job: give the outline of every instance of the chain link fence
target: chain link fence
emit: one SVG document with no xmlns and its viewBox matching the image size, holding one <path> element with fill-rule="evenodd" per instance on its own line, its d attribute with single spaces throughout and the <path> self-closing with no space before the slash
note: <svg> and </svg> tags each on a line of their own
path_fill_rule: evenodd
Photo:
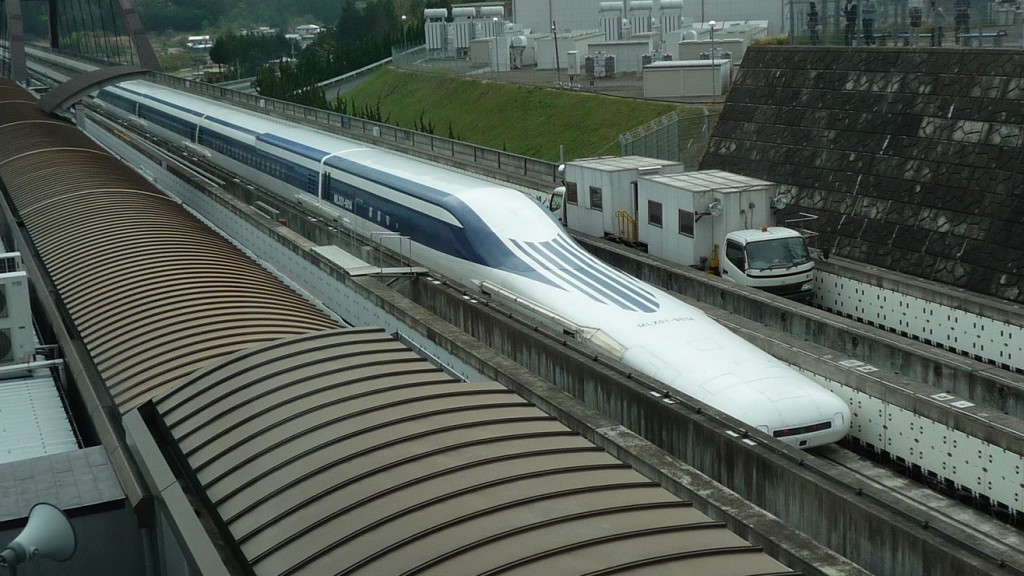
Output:
<svg viewBox="0 0 1024 576">
<path fill-rule="evenodd" d="M 974 0 L 963 5 L 967 10 L 960 13 L 954 0 L 936 0 L 935 5 L 942 9 L 945 15 L 942 45 L 959 45 L 977 47 L 1020 47 L 1024 21 L 1024 11 L 1020 0 Z M 809 16 L 811 0 L 793 0 L 787 4 L 786 18 L 791 44 L 849 45 L 864 46 L 869 42 L 865 29 L 864 0 L 858 2 L 858 12 L 852 23 L 850 39 L 846 32 L 845 0 L 815 0 L 818 17 L 817 35 L 812 35 Z M 932 21 L 931 0 L 876 0 L 877 10 L 872 21 L 870 42 L 879 46 L 930 46 L 933 27 Z M 918 16 L 912 26 L 910 8 L 918 8 Z"/>
<path fill-rule="evenodd" d="M 636 155 L 682 163 L 689 170 L 698 170 L 700 162 L 707 147 L 713 125 L 718 116 L 704 107 L 703 114 L 683 117 L 673 112 L 619 136 L 621 155 Z"/>
</svg>

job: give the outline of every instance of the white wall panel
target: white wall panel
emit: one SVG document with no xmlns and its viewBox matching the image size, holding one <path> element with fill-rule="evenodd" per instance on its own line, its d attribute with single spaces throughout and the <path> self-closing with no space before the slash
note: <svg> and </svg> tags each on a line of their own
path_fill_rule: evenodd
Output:
<svg viewBox="0 0 1024 576">
<path fill-rule="evenodd" d="M 1009 369 L 1024 371 L 1024 328 L 954 308 L 932 303 L 920 298 L 877 287 L 867 283 L 817 270 L 815 274 L 815 291 L 818 303 L 827 310 L 903 335 Z"/>
<path fill-rule="evenodd" d="M 850 407 L 852 420 L 850 434 L 862 442 L 888 452 L 890 456 L 907 464 L 919 466 L 924 471 L 1017 511 L 1024 511 L 1024 455 L 997 447 L 949 426 L 872 396 L 794 366 L 798 370 L 845 400 Z M 940 393 L 928 399 L 946 404 L 952 408 L 973 406 L 950 394 Z M 871 366 L 856 360 L 844 360 L 837 363 L 851 370 L 870 371 Z"/>
<path fill-rule="evenodd" d="M 984 468 L 985 482 L 983 493 L 995 500 L 1011 508 L 1024 511 L 1024 471 L 1024 458 L 1007 450 L 989 445 Z"/>
</svg>

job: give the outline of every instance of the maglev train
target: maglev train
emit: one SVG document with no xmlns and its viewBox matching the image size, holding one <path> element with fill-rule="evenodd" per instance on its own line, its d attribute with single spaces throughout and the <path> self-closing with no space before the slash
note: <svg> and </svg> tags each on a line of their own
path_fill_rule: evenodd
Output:
<svg viewBox="0 0 1024 576">
<path fill-rule="evenodd" d="M 581 328 L 587 341 L 636 370 L 794 446 L 805 448 L 836 442 L 848 434 L 851 410 L 840 398 L 706 316 L 703 312 L 596 259 L 571 239 L 550 213 L 533 199 L 514 189 L 324 132 L 223 105 L 207 99 L 140 81 L 129 81 L 101 90 L 96 97 L 109 108 L 165 137 L 202 152 L 213 163 L 287 198 L 305 195 L 361 220 L 364 230 L 397 233 L 409 238 L 416 262 L 472 289 L 525 301 L 531 310 Z"/>
</svg>

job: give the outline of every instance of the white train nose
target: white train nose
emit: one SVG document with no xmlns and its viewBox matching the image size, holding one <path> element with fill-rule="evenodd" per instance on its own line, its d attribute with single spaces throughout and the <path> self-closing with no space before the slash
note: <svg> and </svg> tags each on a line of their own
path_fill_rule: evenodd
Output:
<svg viewBox="0 0 1024 576">
<path fill-rule="evenodd" d="M 849 408 L 842 400 L 823 390 L 821 395 L 815 394 L 800 398 L 792 398 L 778 402 L 777 406 L 782 419 L 778 425 L 770 429 L 770 435 L 786 443 L 799 448 L 807 448 L 837 442 L 848 434 L 851 419 Z M 786 415 L 799 415 L 799 419 L 789 419 Z"/>
</svg>

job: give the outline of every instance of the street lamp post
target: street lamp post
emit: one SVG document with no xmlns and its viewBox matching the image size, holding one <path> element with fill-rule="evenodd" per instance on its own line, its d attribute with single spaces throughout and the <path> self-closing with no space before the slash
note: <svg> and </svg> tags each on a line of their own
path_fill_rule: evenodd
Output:
<svg viewBox="0 0 1024 576">
<path fill-rule="evenodd" d="M 407 50 L 407 16 L 403 14 L 401 18 L 403 29 L 403 51 Z"/>
<path fill-rule="evenodd" d="M 712 85 L 713 97 L 717 97 L 717 72 L 715 68 L 715 58 L 714 35 L 714 30 L 716 23 L 714 20 L 708 22 L 710 28 L 711 56 L 711 63 Z"/>
<path fill-rule="evenodd" d="M 554 42 L 555 55 L 556 73 L 559 87 L 561 85 L 560 68 L 558 45 L 556 22 L 552 19 L 551 30 Z"/>
</svg>

